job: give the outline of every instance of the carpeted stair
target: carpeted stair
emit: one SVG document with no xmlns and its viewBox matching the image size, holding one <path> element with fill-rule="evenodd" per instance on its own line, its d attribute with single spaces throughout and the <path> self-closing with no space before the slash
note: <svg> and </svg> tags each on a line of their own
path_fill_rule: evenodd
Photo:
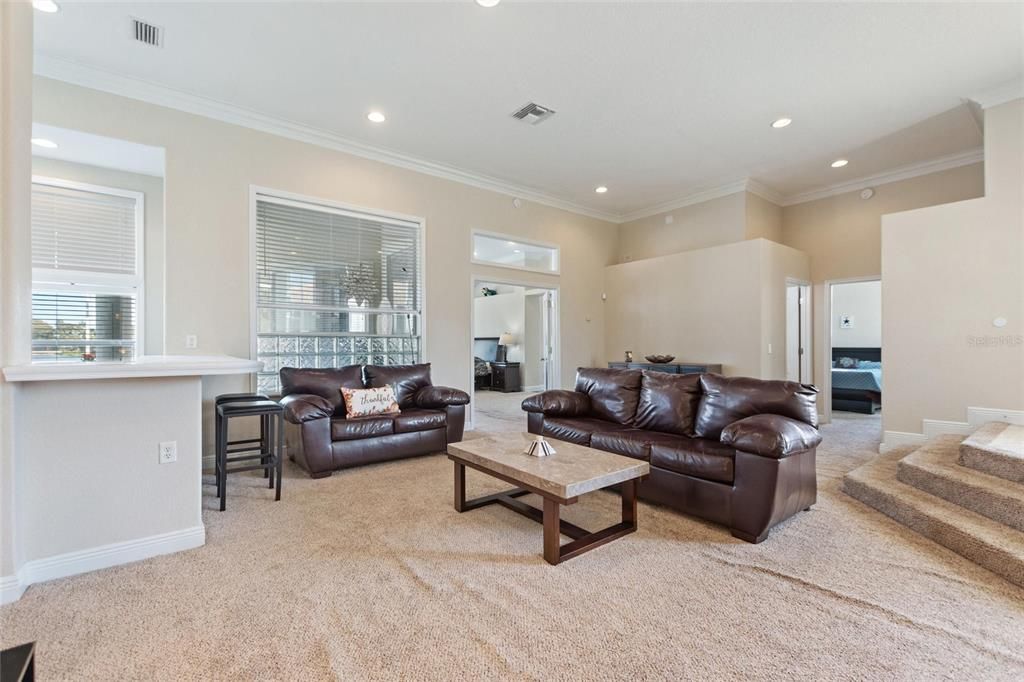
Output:
<svg viewBox="0 0 1024 682">
<path fill-rule="evenodd" d="M 1019 438 L 1024 428 L 995 422 L 987 425 L 966 440 L 961 436 L 940 436 L 908 454 L 905 449 L 882 455 L 845 476 L 842 487 L 845 492 L 906 526 L 1024 588 L 1024 483 L 1024 469 L 1018 475 L 1016 464 L 1024 465 L 1024 441 Z"/>
</svg>

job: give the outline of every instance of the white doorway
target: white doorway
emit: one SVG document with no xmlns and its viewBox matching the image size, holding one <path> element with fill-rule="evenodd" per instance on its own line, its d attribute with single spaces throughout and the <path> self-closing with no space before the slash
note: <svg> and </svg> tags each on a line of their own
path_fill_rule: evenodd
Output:
<svg viewBox="0 0 1024 682">
<path fill-rule="evenodd" d="M 803 383 L 812 383 L 811 348 L 811 288 L 809 283 L 787 280 L 786 295 L 786 368 L 787 380 Z"/>
<path fill-rule="evenodd" d="M 826 420 L 830 421 L 836 417 L 881 419 L 883 388 L 881 314 L 881 279 L 877 276 L 825 281 L 824 347 L 821 388 Z"/>
<path fill-rule="evenodd" d="M 557 387 L 559 382 L 558 288 L 538 286 L 522 281 L 505 281 L 475 276 L 471 280 L 472 292 L 471 333 L 473 378 L 470 422 L 474 429 L 491 430 L 524 430 L 525 417 L 518 404 L 529 394 Z"/>
</svg>

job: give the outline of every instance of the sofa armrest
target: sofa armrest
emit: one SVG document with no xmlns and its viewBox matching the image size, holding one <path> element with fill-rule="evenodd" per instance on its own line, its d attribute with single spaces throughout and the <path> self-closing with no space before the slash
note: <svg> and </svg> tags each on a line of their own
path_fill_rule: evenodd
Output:
<svg viewBox="0 0 1024 682">
<path fill-rule="evenodd" d="M 443 409 L 450 406 L 467 405 L 470 401 L 469 395 L 460 389 L 431 385 L 420 388 L 415 395 L 415 402 L 418 407 L 428 409 Z"/>
<path fill-rule="evenodd" d="M 589 414 L 591 409 L 590 397 L 585 393 L 567 390 L 549 390 L 538 394 L 527 397 L 522 403 L 522 409 L 529 413 L 541 413 L 547 416 L 570 417 L 580 417 Z"/>
<path fill-rule="evenodd" d="M 287 421 L 295 424 L 299 424 L 313 420 L 332 417 L 335 407 L 326 399 L 321 396 L 312 394 L 292 394 L 283 397 L 279 402 L 284 408 L 284 416 Z"/>
<path fill-rule="evenodd" d="M 723 429 L 720 439 L 722 443 L 741 451 L 776 459 L 780 459 L 815 448 L 823 440 L 817 429 L 803 422 L 783 416 L 771 414 L 759 414 L 734 422 Z"/>
</svg>

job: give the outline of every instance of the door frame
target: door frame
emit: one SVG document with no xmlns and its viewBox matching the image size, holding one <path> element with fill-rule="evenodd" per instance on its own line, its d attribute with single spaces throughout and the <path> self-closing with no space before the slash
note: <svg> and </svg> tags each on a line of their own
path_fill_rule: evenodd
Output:
<svg viewBox="0 0 1024 682">
<path fill-rule="evenodd" d="M 824 280 L 824 331 L 823 355 L 821 369 L 822 373 L 821 390 L 824 408 L 821 420 L 822 423 L 832 423 L 832 389 L 831 376 L 832 336 L 832 310 L 833 286 L 838 285 L 877 281 L 881 283 L 882 277 L 878 275 Z M 884 351 L 884 337 L 881 344 Z"/>
<path fill-rule="evenodd" d="M 478 287 L 483 284 L 496 284 L 522 287 L 526 290 L 541 289 L 551 292 L 554 310 L 549 331 L 551 338 L 548 373 L 553 377 L 556 386 L 560 384 L 561 358 L 560 317 L 560 286 L 556 283 L 545 283 L 529 277 L 500 276 L 494 277 L 474 271 L 470 276 L 469 325 L 470 356 L 472 359 L 472 342 L 475 326 L 475 294 Z M 475 428 L 476 399 L 474 363 L 470 361 L 469 366 L 470 409 L 468 430 Z"/>
<path fill-rule="evenodd" d="M 813 352 L 814 346 L 813 341 L 814 337 L 813 330 L 813 287 L 810 281 L 787 277 L 785 283 L 787 294 L 790 287 L 799 287 L 801 296 L 805 296 L 806 302 L 798 305 L 798 312 L 802 337 L 798 340 L 802 345 L 804 353 L 798 357 L 798 375 L 801 383 L 813 383 Z M 788 377 L 788 338 L 785 350 L 787 354 L 787 379 Z M 789 321 L 787 308 L 786 320 L 787 330 Z"/>
</svg>

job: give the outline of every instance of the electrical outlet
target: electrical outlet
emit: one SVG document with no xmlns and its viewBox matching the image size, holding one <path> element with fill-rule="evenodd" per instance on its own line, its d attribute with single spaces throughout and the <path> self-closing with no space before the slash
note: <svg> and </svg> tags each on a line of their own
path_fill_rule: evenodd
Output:
<svg viewBox="0 0 1024 682">
<path fill-rule="evenodd" d="M 163 464 L 175 462 L 177 459 L 177 446 L 176 441 L 160 442 L 159 445 L 159 463 Z"/>
<path fill-rule="evenodd" d="M 197 335 L 185 335 L 185 349 L 196 349 L 198 345 Z"/>
</svg>

